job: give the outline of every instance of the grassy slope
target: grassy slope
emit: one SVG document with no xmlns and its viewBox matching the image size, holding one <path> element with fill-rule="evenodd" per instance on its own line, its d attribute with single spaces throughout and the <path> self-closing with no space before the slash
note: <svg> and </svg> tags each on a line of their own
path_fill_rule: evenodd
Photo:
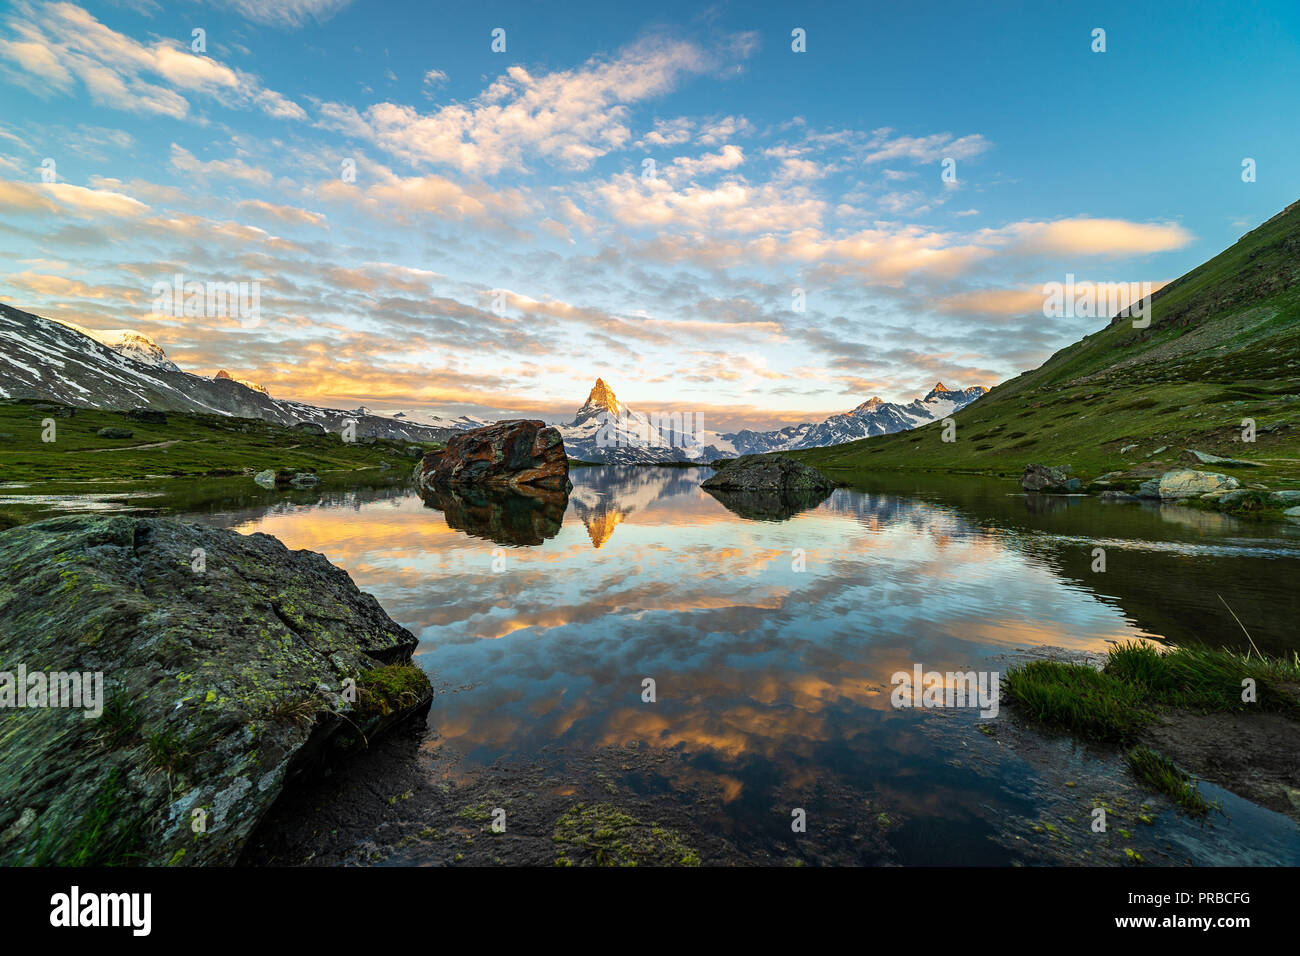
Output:
<svg viewBox="0 0 1300 956">
<path fill-rule="evenodd" d="M 827 470 L 939 470 L 1018 475 L 1029 461 L 1071 466 L 1084 477 L 1133 468 L 1161 445 L 1169 449 L 1155 458 L 1171 467 L 1184 447 L 1265 463 L 1266 467 L 1240 473 L 1278 488 L 1300 484 L 1300 250 L 1300 206 L 1299 202 L 1155 295 L 1150 328 L 1134 330 L 1131 319 L 1120 319 L 1052 356 L 1039 368 L 1003 383 L 955 415 L 957 441 L 943 443 L 941 422 L 903 433 L 794 453 L 794 457 Z M 1255 418 L 1259 432 L 1255 444 L 1239 441 L 1242 418 Z M 1137 450 L 1121 456 L 1120 447 L 1136 443 Z"/>
<path fill-rule="evenodd" d="M 33 407 L 40 402 L 0 402 L 0 482 L 64 481 L 139 479 L 155 476 L 214 476 L 251 473 L 268 468 L 328 474 L 378 468 L 383 460 L 403 470 L 412 462 L 403 452 L 412 443 L 380 441 L 373 444 L 345 443 L 336 435 L 314 436 L 263 421 L 202 414 L 168 413 L 166 424 L 149 424 L 128 420 L 122 412 L 80 409 L 70 418 L 56 418 L 57 441 L 42 443 L 42 421 L 52 415 Z M 99 438 L 95 432 L 104 427 L 128 428 L 134 433 L 130 439 Z"/>
</svg>

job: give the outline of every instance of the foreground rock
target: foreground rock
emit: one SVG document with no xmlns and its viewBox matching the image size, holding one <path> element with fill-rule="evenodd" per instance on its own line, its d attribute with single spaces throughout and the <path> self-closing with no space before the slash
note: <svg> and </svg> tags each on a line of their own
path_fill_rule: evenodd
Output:
<svg viewBox="0 0 1300 956">
<path fill-rule="evenodd" d="M 1082 483 L 1078 478 L 1072 477 L 1073 469 L 1069 466 L 1055 467 L 1034 463 L 1028 464 L 1021 478 L 1022 489 L 1033 492 L 1071 492 L 1080 490 Z"/>
<path fill-rule="evenodd" d="M 701 487 L 711 490 L 756 493 L 808 492 L 831 491 L 834 487 L 834 482 L 818 470 L 788 457 L 764 455 L 746 455 L 731 461 L 703 482 Z"/>
<path fill-rule="evenodd" d="M 425 707 L 432 697 L 428 679 L 409 661 L 417 640 L 319 553 L 289 550 L 273 537 L 237 533 L 164 519 L 116 515 L 63 517 L 0 532 L 0 672 L 102 674 L 101 714 L 92 693 L 84 706 L 39 706 L 31 688 L 24 708 L 15 704 L 15 683 L 0 673 L 0 703 L 7 707 L 0 731 L 0 865 L 223 864 L 233 863 L 253 829 L 288 781 L 332 754 L 356 748 Z"/>
<path fill-rule="evenodd" d="M 530 486 L 567 492 L 573 487 L 568 475 L 568 461 L 560 431 L 538 420 L 511 420 L 455 434 L 444 449 L 428 453 L 416 467 L 414 475 L 417 486 L 424 492 L 435 486 L 480 485 L 487 487 L 517 488 Z"/>
</svg>

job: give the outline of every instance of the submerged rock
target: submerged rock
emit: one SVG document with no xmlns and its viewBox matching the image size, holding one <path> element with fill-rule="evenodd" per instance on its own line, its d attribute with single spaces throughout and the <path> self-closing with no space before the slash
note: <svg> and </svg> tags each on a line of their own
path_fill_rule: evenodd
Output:
<svg viewBox="0 0 1300 956">
<path fill-rule="evenodd" d="M 1136 502 L 1140 500 L 1138 496 L 1117 490 L 1106 490 L 1101 493 L 1100 500 L 1122 502 Z"/>
<path fill-rule="evenodd" d="M 253 481 L 263 488 L 272 489 L 276 486 L 276 472 L 272 469 L 267 469 L 254 474 Z"/>
<path fill-rule="evenodd" d="M 445 448 L 426 455 L 415 470 L 415 483 L 423 491 L 435 486 L 476 485 L 503 487 L 533 486 L 567 492 L 573 487 L 568 475 L 568 461 L 560 431 L 538 420 L 507 420 L 491 425 L 458 433 L 452 437 Z"/>
<path fill-rule="evenodd" d="M 0 724 L 0 865 L 225 864 L 234 863 L 249 835 L 289 779 L 340 750 L 352 749 L 428 705 L 432 692 L 426 676 L 409 662 L 417 640 L 320 553 L 289 550 L 270 535 L 249 535 L 159 518 L 84 515 L 53 519 L 0 532 L 0 672 L 84 674 L 85 699 L 68 706 L 17 706 L 14 683 L 0 673 L 0 703 L 9 708 Z"/>
<path fill-rule="evenodd" d="M 1203 472 L 1187 469 L 1178 469 L 1166 472 L 1159 478 L 1158 491 L 1160 499 L 1172 499 L 1196 497 L 1210 492 L 1235 490 L 1240 484 L 1236 478 L 1214 473 Z"/>
</svg>

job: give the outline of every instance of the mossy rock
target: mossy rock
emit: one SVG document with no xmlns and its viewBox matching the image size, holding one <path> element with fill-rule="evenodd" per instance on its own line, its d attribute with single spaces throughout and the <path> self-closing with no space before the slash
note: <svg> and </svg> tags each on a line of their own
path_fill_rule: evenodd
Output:
<svg viewBox="0 0 1300 956">
<path fill-rule="evenodd" d="M 320 553 L 289 550 L 272 536 L 249 535 L 161 518 L 85 515 L 51 519 L 0 531 L 0 671 L 102 673 L 102 715 L 88 719 L 78 707 L 13 708 L 0 723 L 0 864 L 231 864 L 284 785 L 325 753 L 340 734 L 355 733 L 362 744 L 430 703 L 428 679 L 409 661 L 417 640 Z"/>
</svg>

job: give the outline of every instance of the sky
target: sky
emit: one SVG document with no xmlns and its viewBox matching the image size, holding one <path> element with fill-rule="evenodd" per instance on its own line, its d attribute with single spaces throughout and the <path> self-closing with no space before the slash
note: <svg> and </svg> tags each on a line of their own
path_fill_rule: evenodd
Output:
<svg viewBox="0 0 1300 956">
<path fill-rule="evenodd" d="M 874 396 L 908 402 L 935 384 L 996 386 L 1106 323 L 1109 316 L 1045 317 L 1043 284 L 1053 282 L 1163 283 L 1179 277 L 1300 197 L 1300 5 L 1293 3 L 762 3 L 476 3 L 442 15 L 423 2 L 126 0 L 88 5 L 19 0 L 0 9 L 0 301 L 94 329 L 136 329 L 154 338 L 183 369 L 259 382 L 274 396 L 334 407 L 570 420 L 599 375 L 637 412 L 692 412 L 712 431 L 815 422 Z M 258 295 L 255 314 L 208 307 L 177 316 L 155 300 L 179 273 L 185 282 L 247 283 Z"/>
</svg>

